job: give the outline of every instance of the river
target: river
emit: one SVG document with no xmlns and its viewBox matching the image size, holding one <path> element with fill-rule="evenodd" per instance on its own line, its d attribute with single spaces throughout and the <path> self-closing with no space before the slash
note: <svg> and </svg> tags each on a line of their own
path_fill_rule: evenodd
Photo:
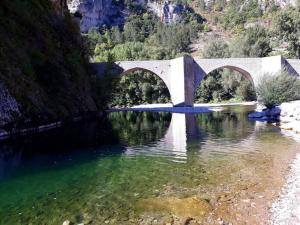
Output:
<svg viewBox="0 0 300 225">
<path fill-rule="evenodd" d="M 269 224 L 269 209 L 281 190 L 290 163 L 299 149 L 299 144 L 291 138 L 282 134 L 279 128 L 272 125 L 248 120 L 247 115 L 254 110 L 253 106 L 231 106 L 220 112 L 211 112 L 199 114 L 190 113 L 144 112 L 111 112 L 107 118 L 96 121 L 86 121 L 68 125 L 62 128 L 13 140 L 8 140 L 0 144 L 0 224 L 6 225 L 29 224 L 62 224 L 66 219 L 76 224 L 202 224 Z"/>
</svg>

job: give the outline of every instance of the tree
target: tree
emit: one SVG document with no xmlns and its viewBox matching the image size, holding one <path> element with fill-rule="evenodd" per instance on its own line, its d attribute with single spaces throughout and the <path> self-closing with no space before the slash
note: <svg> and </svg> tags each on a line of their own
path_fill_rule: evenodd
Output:
<svg viewBox="0 0 300 225">
<path fill-rule="evenodd" d="M 203 53 L 203 57 L 206 58 L 225 58 L 230 56 L 229 51 L 228 44 L 220 40 L 216 40 L 209 43 L 209 44 L 205 46 Z"/>
<path fill-rule="evenodd" d="M 120 81 L 116 84 L 116 88 L 113 94 L 113 98 L 111 100 L 109 104 L 112 107 L 123 107 L 135 105 L 145 103 L 163 103 L 170 102 L 170 95 L 168 90 L 165 84 L 159 77 L 148 72 L 138 71 L 126 75 L 122 77 Z"/>
<path fill-rule="evenodd" d="M 111 37 L 114 44 L 118 44 L 123 43 L 123 35 L 120 30 L 119 27 L 115 26 L 116 27 L 112 27 L 111 32 Z"/>
<path fill-rule="evenodd" d="M 217 102 L 230 100 L 234 99 L 238 101 L 251 101 L 256 99 L 256 95 L 252 83 L 246 79 L 243 75 L 237 72 L 227 69 L 218 70 L 214 71 L 201 81 L 201 85 L 196 92 L 196 102 L 202 103 L 213 102 Z"/>
<path fill-rule="evenodd" d="M 289 44 L 288 48 L 290 57 L 293 57 L 300 58 L 300 8 L 288 7 L 280 12 L 275 21 L 275 34 L 277 34 L 279 38 L 279 40 L 281 39 L 285 41 Z"/>
<path fill-rule="evenodd" d="M 265 29 L 261 26 L 256 26 L 252 27 L 243 32 L 236 40 L 232 42 L 230 46 L 231 56 L 234 57 L 266 57 L 272 50 L 271 46 L 270 45 L 270 41 L 267 33 Z"/>
</svg>

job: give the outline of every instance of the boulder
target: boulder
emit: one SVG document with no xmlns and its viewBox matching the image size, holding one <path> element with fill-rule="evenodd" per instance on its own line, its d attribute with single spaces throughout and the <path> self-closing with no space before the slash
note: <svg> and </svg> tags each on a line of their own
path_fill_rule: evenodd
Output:
<svg viewBox="0 0 300 225">
<path fill-rule="evenodd" d="M 278 120 L 279 115 L 280 117 L 281 109 L 279 107 L 275 107 L 271 109 L 258 109 L 262 111 L 257 111 L 249 114 L 248 117 L 249 118 L 254 120 L 267 121 L 273 121 Z"/>
<path fill-rule="evenodd" d="M 71 222 L 69 220 L 65 220 L 67 221 L 64 221 L 62 225 L 71 225 Z"/>
<path fill-rule="evenodd" d="M 281 104 L 280 109 L 281 109 L 280 122 L 280 128 L 286 130 L 291 130 L 296 133 L 299 133 L 300 135 L 300 101 L 291 101 L 293 102 L 289 102 Z"/>
</svg>

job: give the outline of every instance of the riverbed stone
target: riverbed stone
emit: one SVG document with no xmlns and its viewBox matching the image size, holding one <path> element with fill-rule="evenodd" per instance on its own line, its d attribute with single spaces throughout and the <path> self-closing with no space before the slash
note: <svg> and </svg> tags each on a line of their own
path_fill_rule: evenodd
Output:
<svg viewBox="0 0 300 225">
<path fill-rule="evenodd" d="M 62 225 L 71 225 L 71 222 L 69 220 L 65 220 L 67 221 L 64 221 Z"/>
<path fill-rule="evenodd" d="M 212 211 L 213 207 L 206 200 L 193 197 L 182 198 L 172 197 L 161 197 L 159 198 L 153 198 L 143 199 L 138 202 L 138 210 L 144 212 L 165 212 L 173 214 L 182 218 L 201 218 L 205 216 Z"/>
</svg>

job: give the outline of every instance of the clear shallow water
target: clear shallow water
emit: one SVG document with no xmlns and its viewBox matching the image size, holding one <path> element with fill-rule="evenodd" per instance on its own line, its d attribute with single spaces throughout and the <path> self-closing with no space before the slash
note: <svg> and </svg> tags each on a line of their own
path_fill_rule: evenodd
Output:
<svg viewBox="0 0 300 225">
<path fill-rule="evenodd" d="M 283 158 L 295 149 L 297 145 L 293 140 L 283 136 L 276 127 L 247 120 L 247 114 L 254 108 L 250 107 L 229 107 L 225 111 L 202 114 L 179 114 L 144 112 L 114 112 L 109 115 L 107 120 L 85 122 L 76 124 L 44 134 L 40 134 L 24 139 L 5 142 L 0 145 L 0 224 L 60 224 L 67 219 L 77 223 L 82 222 L 96 224 L 130 224 L 147 223 L 144 217 L 158 213 L 149 208 L 149 199 L 156 201 L 164 197 L 184 198 L 197 196 L 210 202 L 221 192 L 230 192 L 241 186 L 260 182 L 262 178 L 261 174 L 265 168 L 260 166 L 268 163 L 275 164 L 278 158 Z M 161 214 L 177 213 L 162 209 Z"/>
</svg>

